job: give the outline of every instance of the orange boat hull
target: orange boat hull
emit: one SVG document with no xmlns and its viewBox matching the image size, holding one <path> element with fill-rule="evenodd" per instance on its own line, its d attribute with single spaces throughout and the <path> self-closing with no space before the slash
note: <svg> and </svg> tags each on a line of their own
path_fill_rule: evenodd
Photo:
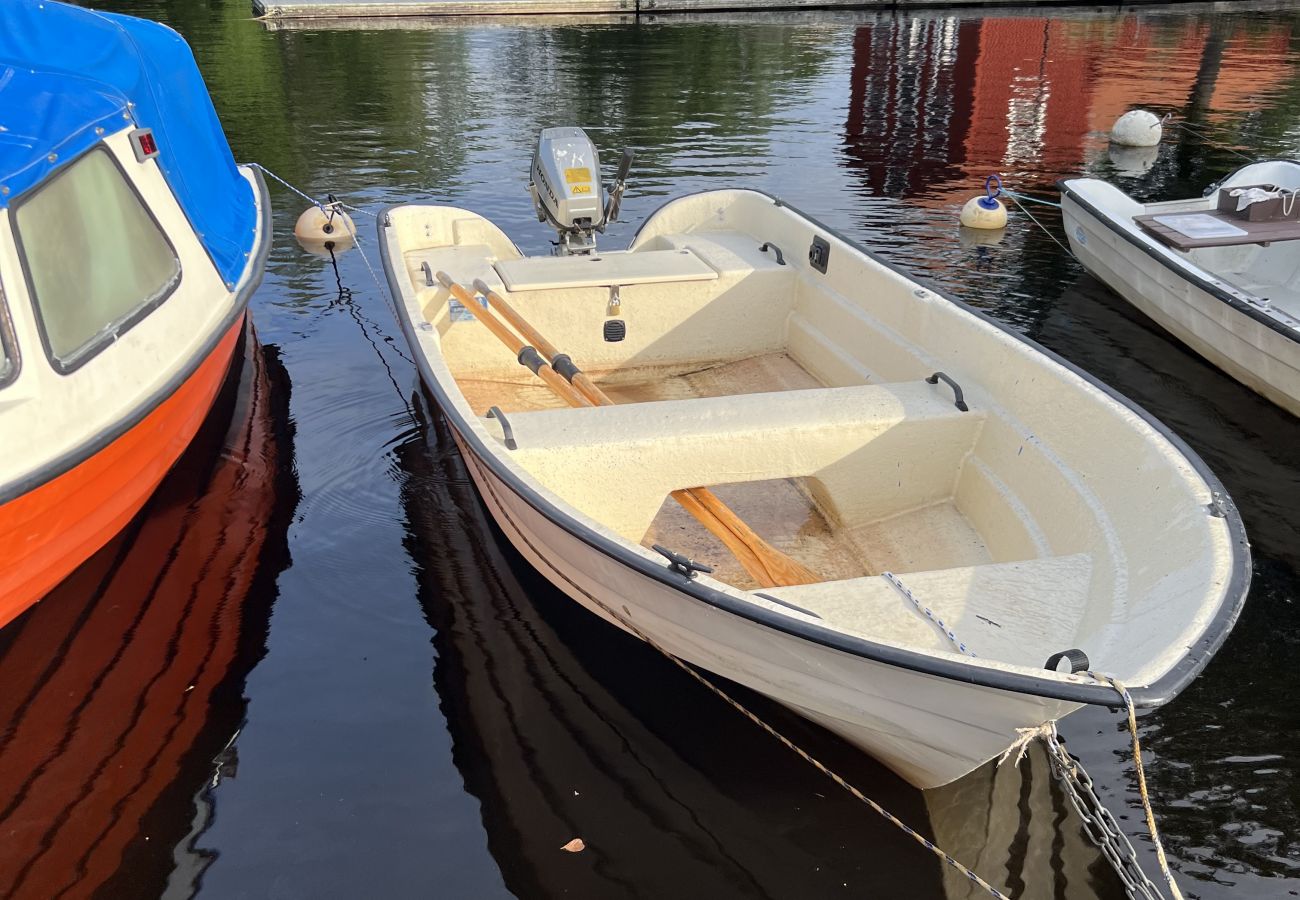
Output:
<svg viewBox="0 0 1300 900">
<path fill-rule="evenodd" d="M 108 542 L 136 515 L 192 440 L 211 407 L 224 378 L 243 329 L 245 314 L 241 314 L 203 362 L 175 391 L 132 428 L 71 469 L 0 506 L 0 628 L 17 617 Z"/>
</svg>

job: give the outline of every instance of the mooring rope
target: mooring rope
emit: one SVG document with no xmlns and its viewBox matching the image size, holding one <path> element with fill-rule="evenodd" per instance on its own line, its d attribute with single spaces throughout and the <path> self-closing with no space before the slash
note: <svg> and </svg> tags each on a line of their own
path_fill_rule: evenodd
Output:
<svg viewBox="0 0 1300 900">
<path fill-rule="evenodd" d="M 1127 723 L 1132 742 L 1132 750 L 1137 777 L 1139 793 L 1145 816 L 1147 828 L 1153 842 L 1160 870 L 1169 888 L 1174 900 L 1183 900 L 1183 896 L 1170 869 L 1156 823 L 1146 781 L 1136 720 L 1135 705 L 1127 687 L 1121 682 L 1107 674 L 1090 671 L 1087 673 L 1096 680 L 1108 684 L 1118 692 L 1123 700 L 1127 715 Z"/>
<path fill-rule="evenodd" d="M 512 516 L 476 457 L 471 453 L 465 453 L 466 457 L 475 468 L 497 507 L 535 557 L 543 562 L 552 572 L 608 615 L 734 709 L 846 791 L 910 837 L 992 897 L 1010 900 L 1009 896 L 991 885 L 959 861 L 917 832 L 750 710 L 682 660 L 661 646 L 631 621 L 630 616 L 617 611 L 580 585 L 555 565 L 533 543 Z"/>
<path fill-rule="evenodd" d="M 1059 209 L 1063 206 L 1061 203 L 1040 198 L 1032 195 L 1019 193 L 1003 187 L 999 192 L 1018 200 L 1031 202 Z"/>
<path fill-rule="evenodd" d="M 1217 139 L 1185 122 L 1177 121 L 1172 121 L 1172 114 L 1167 114 L 1162 120 L 1162 124 L 1166 124 L 1184 131 L 1200 139 L 1216 149 L 1233 154 L 1252 163 L 1256 158 L 1224 144 Z"/>
<path fill-rule="evenodd" d="M 1007 196 L 1016 206 L 1024 214 L 1069 256 L 1077 259 L 1068 246 L 1060 240 L 1020 202 L 1021 195 L 1000 187 L 999 194 Z M 1054 206 L 1060 209 L 1060 204 L 1037 200 L 1045 205 Z M 1036 200 L 1036 198 L 1027 198 L 1026 199 Z"/>
<path fill-rule="evenodd" d="M 327 201 L 323 202 L 311 196 L 271 170 L 259 163 L 253 162 L 246 164 L 259 170 L 310 203 L 325 211 L 331 202 L 337 202 L 342 207 L 374 218 L 378 218 L 376 214 L 342 201 Z"/>
</svg>

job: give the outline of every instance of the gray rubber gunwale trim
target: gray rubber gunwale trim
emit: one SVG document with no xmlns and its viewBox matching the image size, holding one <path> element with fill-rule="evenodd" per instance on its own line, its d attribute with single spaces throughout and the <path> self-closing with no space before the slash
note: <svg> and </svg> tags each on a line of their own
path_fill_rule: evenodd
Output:
<svg viewBox="0 0 1300 900">
<path fill-rule="evenodd" d="M 1075 683 L 937 657 L 860 638 L 763 608 L 674 573 L 668 568 L 597 532 L 531 489 L 478 438 L 437 380 L 424 353 L 414 353 L 421 380 L 461 441 L 506 489 L 566 533 L 634 571 L 708 605 L 797 638 L 864 659 L 947 680 L 1074 703 L 1122 708 L 1122 703 L 1112 686 L 1091 682 Z M 1151 685 L 1128 687 L 1136 707 L 1157 707 L 1171 700 L 1193 680 L 1225 640 L 1239 614 L 1250 584 L 1250 555 L 1243 524 L 1223 486 L 1197 454 L 1162 423 L 1127 398 L 1048 349 L 902 269 L 768 193 L 750 189 L 734 189 L 763 196 L 892 271 L 1044 355 L 1132 411 L 1168 441 L 1186 458 L 1210 490 L 1222 498 L 1228 530 L 1235 550 L 1231 578 L 1222 603 L 1198 640 L 1168 672 Z M 407 317 L 400 289 L 386 249 L 390 212 L 401 207 L 438 204 L 392 204 L 380 211 L 377 227 L 382 263 L 403 331 L 412 347 L 419 347 L 414 323 Z M 682 197 L 667 201 L 646 219 L 647 224 L 665 207 Z M 641 224 L 629 246 L 634 245 L 646 223 Z"/>
<path fill-rule="evenodd" d="M 1153 240 L 1146 240 L 1142 237 L 1118 226 L 1112 218 L 1083 197 L 1070 186 L 1074 181 L 1099 181 L 1100 179 L 1069 178 L 1056 181 L 1060 193 L 1081 207 L 1099 222 L 1156 261 L 1185 280 L 1192 283 L 1226 305 L 1294 342 L 1300 341 L 1300 333 L 1239 298 L 1232 295 L 1222 287 L 1204 278 L 1188 267 L 1160 252 L 1160 246 Z M 1295 160 L 1284 158 L 1274 158 L 1256 161 L 1247 165 L 1254 165 L 1265 162 L 1284 162 L 1300 164 Z M 1209 188 L 1214 191 L 1222 183 L 1248 166 L 1241 166 Z"/>
<path fill-rule="evenodd" d="M 253 168 L 257 194 L 261 204 L 261 239 L 249 261 L 249 277 L 240 289 L 230 310 L 183 369 L 142 401 L 125 416 L 77 446 L 13 481 L 0 486 L 0 504 L 6 503 L 64 474 L 94 455 L 138 424 L 180 388 L 209 356 L 223 337 L 246 310 L 252 295 L 261 284 L 272 240 L 270 203 L 266 184 L 260 171 Z"/>
</svg>

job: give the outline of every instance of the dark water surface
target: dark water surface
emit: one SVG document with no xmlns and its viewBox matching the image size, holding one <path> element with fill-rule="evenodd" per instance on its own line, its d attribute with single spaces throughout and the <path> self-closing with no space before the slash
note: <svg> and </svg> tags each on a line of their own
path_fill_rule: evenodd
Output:
<svg viewBox="0 0 1300 900">
<path fill-rule="evenodd" d="M 978 897 L 978 892 L 643 646 L 582 612 L 527 569 L 486 519 L 453 446 L 425 404 L 385 298 L 357 250 L 331 263 L 303 253 L 288 234 L 303 202 L 275 187 L 277 245 L 252 311 L 258 334 L 205 433 L 138 522 L 0 638 L 0 893 L 18 897 L 545 897 Z M 1147 764 L 1166 843 L 1188 897 L 1276 898 L 1300 893 L 1300 609 L 1300 424 L 1189 353 L 1088 277 L 1021 214 L 994 245 L 958 237 L 955 211 L 994 170 L 1014 189 L 1052 199 L 1054 178 L 1084 172 L 1115 179 L 1140 198 L 1196 193 L 1250 155 L 1296 155 L 1300 148 L 1300 12 L 1238 4 L 1051 13 L 802 14 L 626 24 L 386 22 L 385 27 L 274 32 L 248 19 L 248 0 L 154 0 L 117 6 L 173 24 L 193 45 L 238 158 L 260 162 L 316 195 L 332 190 L 368 210 L 412 198 L 454 202 L 491 216 L 528 252 L 544 252 L 550 235 L 530 213 L 525 170 L 539 128 L 582 123 L 612 159 L 625 144 L 639 154 L 623 217 L 603 245 L 621 247 L 653 208 L 678 193 L 732 185 L 765 188 L 926 276 L 1105 379 L 1161 417 L 1203 455 L 1235 496 L 1254 544 L 1256 580 L 1242 619 L 1218 658 L 1174 704 L 1140 719 Z M 903 818 L 1019 897 L 1121 896 L 1036 751 L 1019 769 L 988 769 L 924 796 L 818 729 L 742 691 L 758 710 Z M 1116 714 L 1084 710 L 1062 728 L 1149 864 L 1124 728 Z M 1109 156 L 1104 132 L 1132 104 L 1178 115 L 1208 136 L 1171 131 L 1154 161 Z M 357 216 L 373 266 L 373 219 Z M 1058 210 L 1032 209 L 1059 234 Z M 580 855 L 558 850 L 577 835 L 588 845 Z"/>
</svg>

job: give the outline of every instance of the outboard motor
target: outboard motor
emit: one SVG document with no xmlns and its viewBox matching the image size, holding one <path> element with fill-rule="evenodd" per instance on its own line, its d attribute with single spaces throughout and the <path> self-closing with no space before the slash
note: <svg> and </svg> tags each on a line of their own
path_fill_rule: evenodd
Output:
<svg viewBox="0 0 1300 900">
<path fill-rule="evenodd" d="M 628 172 L 633 159 L 632 150 L 624 150 L 615 181 L 607 194 L 603 188 L 597 150 L 585 132 L 578 127 L 554 127 L 541 131 L 532 164 L 529 187 L 540 221 L 550 221 L 559 234 L 556 255 L 588 255 L 596 251 L 595 234 L 617 219 Z"/>
</svg>

